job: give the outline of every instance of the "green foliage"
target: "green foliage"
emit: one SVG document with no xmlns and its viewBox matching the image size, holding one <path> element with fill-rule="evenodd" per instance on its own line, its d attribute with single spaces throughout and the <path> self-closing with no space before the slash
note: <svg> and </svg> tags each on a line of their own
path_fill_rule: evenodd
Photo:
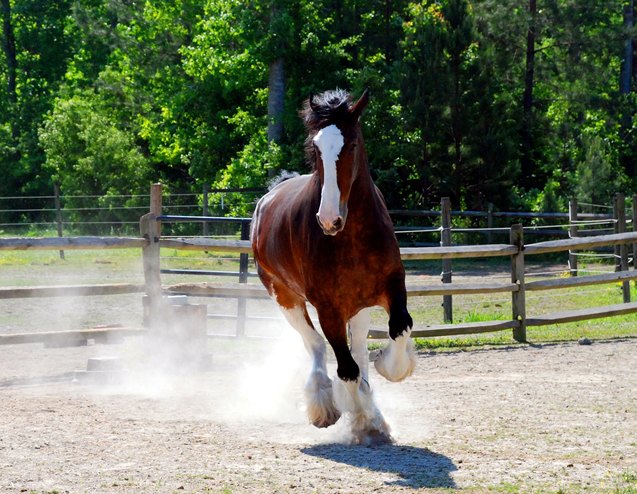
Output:
<svg viewBox="0 0 637 494">
<path fill-rule="evenodd" d="M 617 158 L 610 145 L 599 136 L 594 134 L 590 137 L 585 137 L 583 141 L 583 157 L 576 165 L 576 180 L 575 193 L 578 201 L 599 204 L 605 204 L 615 191 L 625 190 L 628 180 L 621 168 L 617 166 Z"/>
<path fill-rule="evenodd" d="M 59 99 L 40 131 L 40 141 L 47 157 L 43 167 L 60 186 L 67 199 L 66 207 L 80 209 L 72 214 L 71 220 L 82 220 L 81 208 L 91 203 L 84 198 L 75 198 L 71 196 L 99 196 L 99 206 L 107 207 L 111 206 L 110 196 L 122 194 L 134 194 L 146 187 L 149 181 L 150 171 L 147 160 L 135 144 L 130 135 L 118 128 L 118 122 L 113 120 L 109 114 L 107 109 L 92 90 L 88 90 L 74 95 L 68 99 Z M 119 210 L 104 210 L 96 220 L 116 222 L 123 219 Z M 124 206 L 136 206 L 135 198 L 124 202 Z"/>
<path fill-rule="evenodd" d="M 296 113 L 309 93 L 340 86 L 358 96 L 366 86 L 372 90 L 372 101 L 363 120 L 372 173 L 391 208 L 430 208 L 448 195 L 456 208 L 485 209 L 490 201 L 498 209 L 563 208 L 565 198 L 574 195 L 585 201 L 608 203 L 611 194 L 619 189 L 628 195 L 635 186 L 637 97 L 617 91 L 622 51 L 626 36 L 621 5 L 612 0 L 553 0 L 541 3 L 536 19 L 534 102 L 531 128 L 535 169 L 530 177 L 520 175 L 521 139 L 526 44 L 530 21 L 526 3 L 515 0 L 325 1 L 162 0 L 138 4 L 120 0 L 87 0 L 40 3 L 23 0 L 10 0 L 11 12 L 1 36 L 6 41 L 8 24 L 14 29 L 16 52 L 16 89 L 10 91 L 10 53 L 5 42 L 0 53 L 0 106 L 11 110 L 0 114 L 0 166 L 7 172 L 0 186 L 0 195 L 50 193 L 52 181 L 61 180 L 64 192 L 108 194 L 145 191 L 148 181 L 162 180 L 175 190 L 200 192 L 202 186 L 263 187 L 271 175 L 283 169 L 305 171 L 303 127 Z M 284 131 L 276 144 L 267 142 L 268 71 L 274 61 L 283 61 L 285 77 Z M 230 214 L 249 214 L 249 208 L 231 209 Z"/>
<path fill-rule="evenodd" d="M 47 157 L 44 168 L 50 171 L 53 179 L 60 184 L 66 195 L 88 194 L 97 195 L 105 195 L 124 192 L 131 193 L 138 190 L 148 182 L 148 169 L 146 160 L 134 143 L 130 135 L 120 130 L 104 108 L 96 100 L 96 95 L 89 90 L 67 99 L 60 99 L 40 131 L 40 140 Z"/>
</svg>

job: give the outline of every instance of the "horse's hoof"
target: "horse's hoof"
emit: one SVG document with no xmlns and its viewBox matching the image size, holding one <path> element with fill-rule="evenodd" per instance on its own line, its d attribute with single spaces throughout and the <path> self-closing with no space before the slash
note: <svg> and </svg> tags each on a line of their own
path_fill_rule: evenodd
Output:
<svg viewBox="0 0 637 494">
<path fill-rule="evenodd" d="M 335 424 L 339 419 L 341 415 L 339 412 L 327 416 L 313 419 L 311 419 L 311 424 L 318 428 L 326 428 L 331 426 Z"/>
<path fill-rule="evenodd" d="M 387 347 L 379 352 L 378 356 L 374 361 L 374 365 L 379 374 L 391 382 L 400 382 L 413 374 L 416 364 L 416 359 L 412 340 L 407 336 L 401 336 L 395 341 L 391 341 Z"/>
<path fill-rule="evenodd" d="M 354 435 L 355 443 L 362 446 L 371 447 L 395 443 L 392 437 L 388 432 L 374 429 L 375 430 L 362 431 Z"/>
<path fill-rule="evenodd" d="M 365 446 L 375 446 L 394 443 L 394 441 L 391 435 L 391 429 L 379 411 L 372 420 L 362 414 L 357 417 L 352 417 L 351 427 L 352 443 Z"/>
<path fill-rule="evenodd" d="M 310 376 L 305 388 L 305 395 L 307 407 L 307 414 L 310 423 L 319 428 L 323 428 L 331 426 L 339 420 L 341 413 L 334 403 L 334 399 L 332 382 L 324 372 L 320 371 L 315 371 Z"/>
</svg>

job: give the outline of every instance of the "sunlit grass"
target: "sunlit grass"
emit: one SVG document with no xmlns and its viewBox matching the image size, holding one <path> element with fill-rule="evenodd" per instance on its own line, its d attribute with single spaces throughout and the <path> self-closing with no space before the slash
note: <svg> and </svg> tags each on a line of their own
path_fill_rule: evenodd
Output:
<svg viewBox="0 0 637 494">
<path fill-rule="evenodd" d="M 37 286 L 47 284 L 130 282 L 143 282 L 141 249 L 97 249 L 93 250 L 67 250 L 62 260 L 57 250 L 4 251 L 0 253 L 0 286 Z M 621 283 L 609 284 L 526 293 L 527 317 L 564 311 L 616 304 L 623 302 Z M 571 341 L 586 338 L 593 340 L 614 338 L 637 337 L 637 314 L 626 315 L 557 325 L 527 328 L 527 340 L 532 343 Z M 453 323 L 461 323 L 506 320 L 512 317 L 511 293 L 492 293 L 480 295 L 453 295 Z M 221 254 L 213 252 L 162 249 L 162 267 L 169 268 L 238 272 L 239 254 Z M 422 338 L 417 339 L 418 348 L 427 350 L 516 345 L 511 330 L 474 335 Z M 454 264 L 455 272 L 465 276 L 462 282 L 480 282 L 487 276 L 506 282 L 507 263 L 502 261 L 463 261 Z M 409 298 L 408 305 L 417 329 L 443 323 L 442 296 Z M 408 279 L 425 283 L 439 283 L 430 277 L 440 269 L 439 262 L 408 263 Z M 198 277 L 171 274 L 161 276 L 164 284 L 207 281 L 229 282 L 237 280 L 230 277 Z M 383 310 L 378 310 L 373 313 L 373 326 L 386 327 L 387 317 Z M 591 271 L 613 268 L 602 263 L 591 267 Z M 631 300 L 637 300 L 637 289 L 631 285 Z M 250 270 L 254 272 L 254 264 L 250 263 Z M 548 264 L 555 271 L 555 264 Z"/>
</svg>

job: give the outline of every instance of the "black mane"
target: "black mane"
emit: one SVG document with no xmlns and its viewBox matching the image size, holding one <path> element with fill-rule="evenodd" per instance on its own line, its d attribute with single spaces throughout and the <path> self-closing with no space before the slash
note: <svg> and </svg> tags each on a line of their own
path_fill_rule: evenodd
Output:
<svg viewBox="0 0 637 494">
<path fill-rule="evenodd" d="M 338 89 L 323 92 L 317 95 L 311 95 L 306 101 L 303 109 L 301 113 L 305 126 L 308 131 L 317 131 L 326 126 L 331 124 L 335 124 L 347 118 L 351 101 L 349 93 L 345 90 Z"/>
<path fill-rule="evenodd" d="M 314 169 L 315 163 L 315 156 L 312 139 L 319 130 L 329 125 L 345 121 L 348 119 L 351 102 L 350 94 L 346 90 L 336 89 L 323 92 L 317 95 L 312 95 L 305 101 L 303 109 L 300 113 L 308 134 L 305 144 L 305 149 L 307 159 Z"/>
</svg>

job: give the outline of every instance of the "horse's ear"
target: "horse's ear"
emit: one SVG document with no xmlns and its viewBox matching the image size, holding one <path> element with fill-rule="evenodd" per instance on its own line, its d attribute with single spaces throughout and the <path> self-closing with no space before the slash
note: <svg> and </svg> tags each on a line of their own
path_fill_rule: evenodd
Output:
<svg viewBox="0 0 637 494">
<path fill-rule="evenodd" d="M 356 103 L 352 106 L 350 110 L 350 114 L 357 120 L 359 119 L 366 107 L 369 102 L 369 88 L 366 88 L 361 96 Z"/>
<path fill-rule="evenodd" d="M 317 112 L 319 111 L 319 108 L 315 105 L 314 100 L 314 94 L 312 93 L 311 92 L 308 98 L 308 102 L 309 106 L 312 111 Z"/>
</svg>

